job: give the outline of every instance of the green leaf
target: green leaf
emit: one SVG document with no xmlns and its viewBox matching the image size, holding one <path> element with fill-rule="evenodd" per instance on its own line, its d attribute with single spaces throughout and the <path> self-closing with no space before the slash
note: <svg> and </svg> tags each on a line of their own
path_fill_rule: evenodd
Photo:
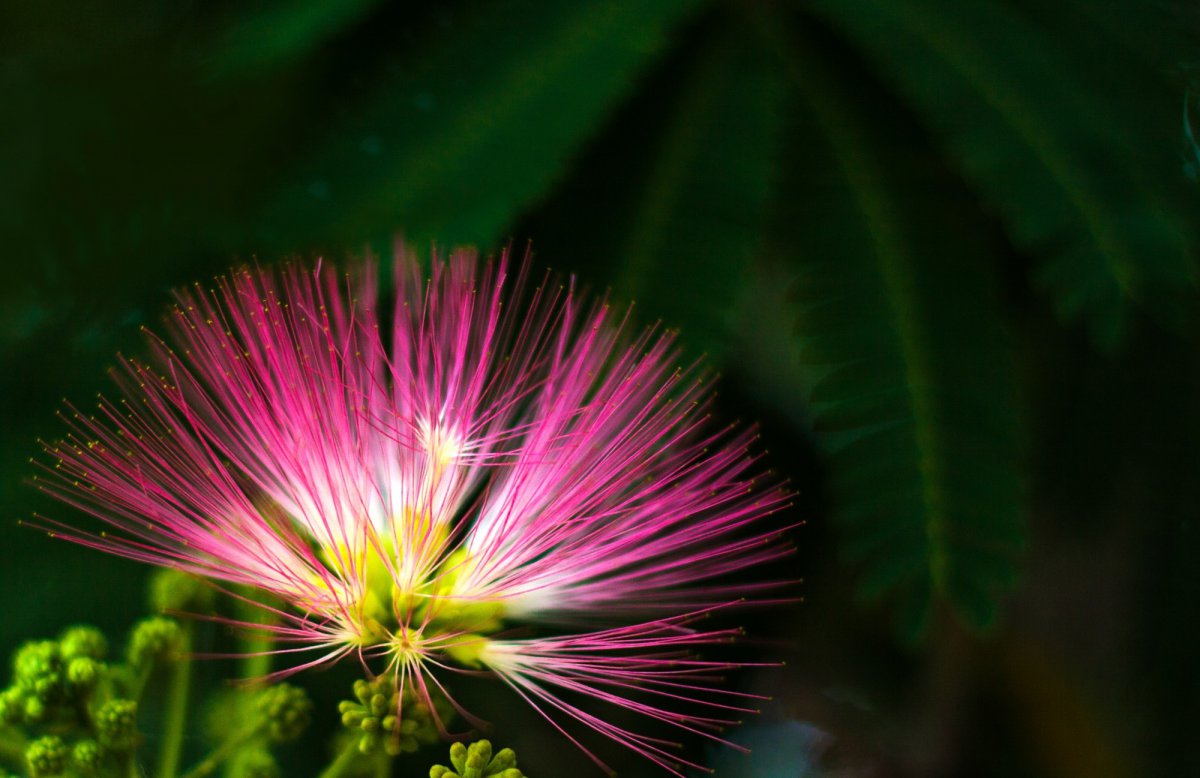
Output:
<svg viewBox="0 0 1200 778">
<path fill-rule="evenodd" d="M 516 214 L 549 188 L 564 166 L 642 70 L 664 47 L 673 28 L 699 4 L 699 0 L 561 3 L 545 2 L 491 3 L 468 16 L 453 17 L 404 56 L 374 84 L 365 98 L 347 101 L 343 118 L 330 122 L 325 146 L 311 155 L 315 161 L 286 185 L 264 215 L 268 236 L 291 243 L 320 241 L 344 244 L 400 229 L 411 239 L 491 244 L 501 238 Z"/>
<path fill-rule="evenodd" d="M 732 305 L 767 224 L 768 200 L 773 188 L 781 130 L 780 102 L 784 92 L 781 76 L 741 24 L 725 23 L 704 41 L 683 85 L 671 102 L 672 112 L 657 140 L 658 150 L 633 199 L 632 216 L 614 257 L 619 267 L 614 289 L 623 297 L 644 304 L 644 311 L 682 329 L 685 340 L 719 353 L 725 345 Z"/>
<path fill-rule="evenodd" d="M 844 532 L 846 555 L 862 569 L 862 595 L 891 600 L 903 634 L 919 636 L 935 605 L 944 602 L 970 626 L 985 628 L 996 616 L 999 599 L 1016 578 L 1015 557 L 1021 546 L 1018 414 L 1011 352 L 999 308 L 995 244 L 955 179 L 928 162 L 929 148 L 908 117 L 850 63 L 819 51 L 820 38 L 806 34 L 789 37 L 771 20 L 763 26 L 768 45 L 781 53 L 797 90 L 797 113 L 775 249 L 798 266 L 794 290 L 802 359 L 812 375 L 810 400 L 815 429 L 827 455 L 835 515 Z"/>
<path fill-rule="evenodd" d="M 1177 175 L 1177 163 L 1170 160 L 1173 148 L 1154 147 L 1154 135 L 1136 131 L 1126 102 L 1109 98 L 1112 82 L 1088 78 L 1095 61 L 1074 54 L 1066 40 L 1081 34 L 1075 25 L 1052 30 L 1012 4 L 981 0 L 966 3 L 943 0 L 817 0 L 808 6 L 837 26 L 900 90 L 936 132 L 961 170 L 1005 219 L 1012 242 L 1043 260 L 1034 277 L 1052 296 L 1063 318 L 1086 321 L 1097 344 L 1113 347 L 1123 339 L 1132 304 L 1160 305 L 1190 289 L 1196 277 L 1181 219 L 1172 213 L 1164 179 Z"/>
<path fill-rule="evenodd" d="M 634 300 L 642 323 L 660 320 L 668 327 L 681 329 L 681 341 L 692 350 L 719 357 L 728 342 L 731 309 L 768 223 L 782 133 L 781 105 L 785 86 L 772 58 L 763 52 L 744 18 L 727 8 L 718 8 L 689 25 L 679 44 L 649 75 L 641 89 L 623 105 L 597 140 L 586 148 L 566 181 L 522 223 L 519 234 L 532 236 L 534 249 L 542 256 L 568 259 L 572 270 L 591 282 L 611 287 L 620 305 Z"/>
<path fill-rule="evenodd" d="M 286 0 L 261 7 L 251 4 L 239 9 L 239 14 L 217 37 L 206 57 L 205 68 L 210 75 L 223 76 L 281 65 L 306 55 L 323 42 L 359 21 L 378 4 L 379 0 Z"/>
</svg>

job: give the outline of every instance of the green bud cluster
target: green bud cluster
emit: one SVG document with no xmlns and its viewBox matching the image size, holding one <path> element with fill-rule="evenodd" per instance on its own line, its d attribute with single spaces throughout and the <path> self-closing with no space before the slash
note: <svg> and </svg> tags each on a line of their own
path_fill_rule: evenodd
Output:
<svg viewBox="0 0 1200 778">
<path fill-rule="evenodd" d="M 31 778 L 47 778 L 63 775 L 67 768 L 69 752 L 68 747 L 60 737 L 52 735 L 40 738 L 30 743 L 26 749 L 25 756 Z"/>
<path fill-rule="evenodd" d="M 135 668 L 143 668 L 158 662 L 169 662 L 177 660 L 184 650 L 185 640 L 183 629 L 175 620 L 165 617 L 152 617 L 141 621 L 135 625 L 131 633 L 127 650 L 128 663 Z"/>
<path fill-rule="evenodd" d="M 107 650 L 107 641 L 97 629 L 86 626 L 75 626 L 64 631 L 58 640 L 31 641 L 21 646 L 12 657 L 12 684 L 0 692 L 0 724 L 11 726 L 29 726 L 56 721 L 76 715 L 107 670 L 104 660 Z"/>
<path fill-rule="evenodd" d="M 256 688 L 241 686 L 228 689 L 209 700 L 206 724 L 202 727 L 205 737 L 218 750 L 228 747 L 224 771 L 225 778 L 281 778 L 282 770 L 272 753 L 275 746 L 299 739 L 310 724 L 314 707 L 305 690 L 287 683 Z"/>
<path fill-rule="evenodd" d="M 73 769 L 81 775 L 89 777 L 98 775 L 101 771 L 105 761 L 106 753 L 98 742 L 90 739 L 77 741 L 72 748 L 71 763 Z"/>
<path fill-rule="evenodd" d="M 414 752 L 422 745 L 437 742 L 439 735 L 438 720 L 445 722 L 453 715 L 453 708 L 442 698 L 434 698 L 434 709 L 408 689 L 398 692 L 388 678 L 380 677 L 373 681 L 359 680 L 354 683 L 355 701 L 344 700 L 338 705 L 343 725 L 359 736 L 358 747 L 361 753 L 368 754 L 381 747 L 391 756 Z"/>
<path fill-rule="evenodd" d="M 506 748 L 494 754 L 491 743 L 486 740 L 481 740 L 466 746 L 461 743 L 454 743 L 450 750 L 450 760 L 453 767 L 449 768 L 442 765 L 435 765 L 430 770 L 430 778 L 524 778 L 523 773 L 518 769 L 516 756 L 512 749 Z"/>
<path fill-rule="evenodd" d="M 125 699 L 113 699 L 102 705 L 94 715 L 94 720 L 99 742 L 104 747 L 113 751 L 119 752 L 132 750 L 137 743 L 137 731 L 136 720 L 138 707 L 136 701 Z"/>
<path fill-rule="evenodd" d="M 82 625 L 69 628 L 62 634 L 59 641 L 60 651 L 65 664 L 65 680 L 72 691 L 85 695 L 94 688 L 108 668 L 103 661 L 107 656 L 108 642 L 103 633 L 91 626 Z"/>
<path fill-rule="evenodd" d="M 26 643 L 18 649 L 13 662 L 13 678 L 14 686 L 48 703 L 58 702 L 64 696 L 65 688 L 63 681 L 63 660 L 59 642 L 46 640 Z"/>
<path fill-rule="evenodd" d="M 11 686 L 0 691 L 0 725 L 6 725 L 31 737 L 24 755 L 28 775 L 32 778 L 67 776 L 74 778 L 97 778 L 108 775 L 114 765 L 111 756 L 130 751 L 137 743 L 136 717 L 137 706 L 134 701 L 112 697 L 123 687 L 122 674 L 128 675 L 127 667 L 107 665 L 108 642 L 103 633 L 91 626 L 75 626 L 67 629 L 55 640 L 32 641 L 21 646 L 13 655 Z"/>
<path fill-rule="evenodd" d="M 263 732 L 271 743 L 284 743 L 298 739 L 310 723 L 313 704 L 303 689 L 287 684 L 277 684 L 262 690 L 254 702 Z"/>
<path fill-rule="evenodd" d="M 24 748 L 22 774 L 28 778 L 111 778 L 136 764 L 133 754 L 143 740 L 138 730 L 139 698 L 157 667 L 184 659 L 189 648 L 188 634 L 176 620 L 158 615 L 138 622 L 128 636 L 125 662 L 106 663 L 109 646 L 104 634 L 90 626 L 75 626 L 64 631 L 57 640 L 32 641 L 20 647 L 12 657 L 12 685 L 0 690 L 0 728 L 12 728 L 13 740 Z M 313 705 L 304 690 L 284 683 L 249 692 L 244 690 L 221 709 L 234 724 L 220 736 L 226 742 L 217 747 L 227 778 L 281 778 L 282 770 L 270 750 L 274 745 L 299 739 L 311 720 Z M 161 583 L 155 597 L 166 608 L 169 593 L 175 599 L 169 607 L 181 607 L 184 588 L 204 586 L 193 580 L 176 578 L 169 584 Z M 1 767 L 0 778 L 14 778 Z M 188 594 L 189 602 L 197 602 L 198 593 Z"/>
</svg>

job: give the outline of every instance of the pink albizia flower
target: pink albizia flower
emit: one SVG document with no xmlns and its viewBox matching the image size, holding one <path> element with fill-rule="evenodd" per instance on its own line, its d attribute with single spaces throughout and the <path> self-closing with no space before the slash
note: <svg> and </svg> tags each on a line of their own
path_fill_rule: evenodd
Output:
<svg viewBox="0 0 1200 778">
<path fill-rule="evenodd" d="M 710 737 L 744 706 L 713 677 L 729 663 L 688 659 L 690 648 L 731 640 L 731 630 L 699 630 L 693 623 L 711 610 L 744 600 L 765 585 L 723 584 L 721 578 L 786 554 L 779 528 L 759 526 L 790 499 L 781 486 L 756 484 L 750 432 L 714 427 L 708 418 L 709 392 L 698 368 L 678 369 L 671 336 L 651 330 L 634 337 L 604 302 L 588 306 L 550 275 L 534 286 L 525 261 L 511 280 L 507 255 L 482 265 L 466 250 L 434 263 L 426 281 L 414 257 L 400 249 L 394 267 L 394 310 L 381 316 L 376 278 L 369 262 L 342 276 L 321 263 L 314 271 L 242 269 L 203 288 L 179 291 L 165 340 L 150 335 L 150 361 L 123 360 L 115 372 L 123 398 L 101 401 L 91 416 L 70 408 L 67 438 L 46 448 L 55 457 L 40 482 L 47 491 L 103 520 L 110 528 L 94 534 L 52 521 L 54 532 L 80 543 L 138 560 L 268 591 L 289 606 L 274 627 L 279 638 L 320 653 L 300 668 L 354 654 L 383 660 L 398 683 L 428 699 L 430 686 L 446 691 L 432 668 L 487 668 L 560 728 L 565 718 L 584 723 L 677 773 L 682 762 L 658 740 L 617 726 L 564 700 L 562 692 L 610 704 Z M 516 639 L 499 631 L 523 622 L 560 637 Z"/>
</svg>

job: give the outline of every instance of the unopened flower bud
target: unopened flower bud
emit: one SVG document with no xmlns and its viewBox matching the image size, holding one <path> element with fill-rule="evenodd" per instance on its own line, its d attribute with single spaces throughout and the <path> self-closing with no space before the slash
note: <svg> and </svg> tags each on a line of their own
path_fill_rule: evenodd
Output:
<svg viewBox="0 0 1200 778">
<path fill-rule="evenodd" d="M 137 737 L 137 704 L 134 700 L 114 699 L 104 704 L 96 713 L 94 718 L 100 744 L 115 751 L 128 751 L 136 745 Z"/>
<path fill-rule="evenodd" d="M 503 749 L 493 757 L 489 766 L 491 769 L 501 771 L 499 774 L 516 767 L 516 756 L 514 751 L 510 748 Z"/>
<path fill-rule="evenodd" d="M 131 665 L 141 667 L 153 662 L 174 661 L 180 657 L 184 647 L 184 635 L 181 627 L 175 620 L 164 617 L 153 617 L 139 622 L 132 631 L 128 649 L 128 658 Z"/>
<path fill-rule="evenodd" d="M 89 657 L 82 656 L 71 659 L 68 663 L 66 674 L 67 681 L 72 688 L 82 691 L 90 690 L 95 684 L 99 678 L 103 668 L 103 664 Z"/>
<path fill-rule="evenodd" d="M 45 703 L 53 702 L 61 696 L 62 688 L 62 657 L 58 643 L 54 641 L 36 641 L 27 643 L 20 647 L 14 657 L 14 684 L 37 696 Z"/>
<path fill-rule="evenodd" d="M 75 771 L 84 776 L 98 776 L 103 766 L 104 756 L 104 750 L 97 741 L 88 739 L 79 741 L 74 744 L 71 755 L 71 764 Z"/>
<path fill-rule="evenodd" d="M 31 693 L 23 698 L 24 705 L 23 714 L 23 718 L 26 723 L 35 723 L 43 721 L 49 715 L 50 709 L 42 698 Z"/>
<path fill-rule="evenodd" d="M 31 778 L 49 778 L 62 775 L 67 768 L 68 749 L 62 739 L 56 736 L 46 736 L 33 741 L 26 749 L 25 756 Z"/>
<path fill-rule="evenodd" d="M 61 653 L 64 659 L 68 660 L 79 657 L 89 658 L 95 660 L 103 660 L 107 654 L 108 642 L 103 633 L 93 627 L 85 625 L 68 628 L 60 638 L 59 642 Z"/>
<path fill-rule="evenodd" d="M 287 684 L 277 684 L 262 690 L 259 694 L 256 705 L 265 733 L 270 741 L 277 743 L 287 742 L 299 738 L 311 720 L 312 703 L 303 689 Z"/>
</svg>

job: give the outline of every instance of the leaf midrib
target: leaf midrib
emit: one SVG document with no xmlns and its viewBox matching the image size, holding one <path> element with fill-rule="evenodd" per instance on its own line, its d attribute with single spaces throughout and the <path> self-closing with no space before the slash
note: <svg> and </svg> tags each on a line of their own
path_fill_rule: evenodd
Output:
<svg viewBox="0 0 1200 778">
<path fill-rule="evenodd" d="M 972 85 L 988 105 L 1011 126 L 1019 139 L 1031 149 L 1080 215 L 1095 247 L 1104 260 L 1122 295 L 1130 295 L 1134 275 L 1128 258 L 1131 254 L 1114 225 L 1120 222 L 1112 214 L 1106 219 L 1102 206 L 1086 195 L 1089 188 L 1070 162 L 1068 150 L 1050 125 L 1033 120 L 1038 110 L 1024 96 L 1024 92 L 1007 77 L 986 46 L 966 47 L 971 31 L 952 24 L 949 15 L 934 12 L 923 3 L 905 3 L 901 13 L 894 4 L 884 2 L 873 5 L 936 54 L 967 83 Z"/>
<path fill-rule="evenodd" d="M 826 80 L 814 75 L 823 71 L 809 64 L 796 47 L 783 44 L 773 32 L 763 31 L 782 56 L 793 81 L 807 96 L 817 122 L 847 179 L 875 247 L 885 285 L 889 288 L 888 303 L 892 310 L 906 378 L 905 390 L 914 415 L 913 440 L 922 482 L 922 497 L 925 508 L 924 530 L 929 546 L 929 576 L 935 591 L 945 593 L 948 575 L 945 479 L 938 455 L 939 445 L 931 391 L 918 392 L 916 387 L 934 387 L 934 373 L 922 330 L 909 305 L 916 295 L 913 279 L 906 269 L 906 243 L 900 223 L 889 215 L 887 187 L 873 172 L 864 152 L 872 146 L 843 102 Z"/>
</svg>

